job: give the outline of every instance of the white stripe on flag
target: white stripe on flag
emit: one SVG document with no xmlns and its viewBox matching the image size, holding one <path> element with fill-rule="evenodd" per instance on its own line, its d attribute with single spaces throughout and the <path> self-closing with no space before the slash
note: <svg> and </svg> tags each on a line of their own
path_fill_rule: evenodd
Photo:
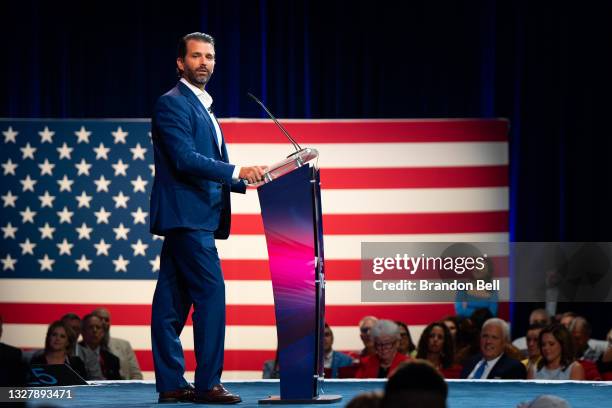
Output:
<svg viewBox="0 0 612 408">
<path fill-rule="evenodd" d="M 509 194 L 507 186 L 497 188 L 436 188 L 414 189 L 358 189 L 322 190 L 323 214 L 370 214 L 374 212 L 378 214 L 393 213 L 433 213 L 495 211 L 505 210 L 509 208 Z M 255 190 L 249 190 L 246 195 L 236 194 L 232 195 L 232 210 L 234 214 L 261 214 L 259 200 Z"/>
<path fill-rule="evenodd" d="M 402 167 L 439 167 L 462 166 L 508 165 L 508 144 L 504 142 L 446 142 L 444 143 L 343 143 L 309 144 L 308 147 L 317 149 L 319 153 L 319 167 L 324 168 L 379 168 Z M 250 164 L 255 159 L 258 163 L 272 165 L 293 152 L 289 144 L 270 144 L 228 143 L 229 155 L 233 163 L 245 165 Z"/>
</svg>

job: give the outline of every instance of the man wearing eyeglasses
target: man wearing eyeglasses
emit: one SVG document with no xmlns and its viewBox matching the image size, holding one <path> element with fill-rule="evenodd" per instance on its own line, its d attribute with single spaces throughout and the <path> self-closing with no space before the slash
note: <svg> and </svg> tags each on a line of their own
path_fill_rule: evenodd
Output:
<svg viewBox="0 0 612 408">
<path fill-rule="evenodd" d="M 398 352 L 400 337 L 399 327 L 393 322 L 389 320 L 378 320 L 371 329 L 370 336 L 376 354 L 365 357 L 360 361 L 360 365 L 356 373 L 356 378 L 386 378 L 390 377 L 401 362 L 410 359 L 405 355 Z"/>
</svg>

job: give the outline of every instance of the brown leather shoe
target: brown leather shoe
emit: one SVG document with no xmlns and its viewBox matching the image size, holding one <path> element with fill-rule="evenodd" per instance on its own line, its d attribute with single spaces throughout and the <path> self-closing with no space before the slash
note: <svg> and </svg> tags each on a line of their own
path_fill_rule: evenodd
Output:
<svg viewBox="0 0 612 408">
<path fill-rule="evenodd" d="M 217 384 L 210 390 L 204 393 L 197 392 L 195 395 L 195 403 L 212 404 L 234 404 L 239 403 L 243 400 L 239 396 L 231 393 L 221 384 Z"/>
<path fill-rule="evenodd" d="M 172 391 L 163 392 L 159 393 L 158 403 L 168 403 L 189 402 L 193 402 L 195 399 L 195 391 L 193 387 L 189 385 L 189 388 Z"/>
</svg>

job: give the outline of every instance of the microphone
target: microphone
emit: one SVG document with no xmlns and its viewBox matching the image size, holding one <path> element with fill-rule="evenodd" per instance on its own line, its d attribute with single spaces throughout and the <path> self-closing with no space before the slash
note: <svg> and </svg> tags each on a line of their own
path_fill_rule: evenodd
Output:
<svg viewBox="0 0 612 408">
<path fill-rule="evenodd" d="M 250 97 L 263 108 L 268 115 L 274 122 L 284 134 L 292 144 L 296 151 L 287 157 L 290 157 L 303 150 L 299 144 L 292 138 L 288 132 L 284 127 L 274 116 L 259 99 L 252 94 L 247 91 L 247 95 Z"/>
</svg>

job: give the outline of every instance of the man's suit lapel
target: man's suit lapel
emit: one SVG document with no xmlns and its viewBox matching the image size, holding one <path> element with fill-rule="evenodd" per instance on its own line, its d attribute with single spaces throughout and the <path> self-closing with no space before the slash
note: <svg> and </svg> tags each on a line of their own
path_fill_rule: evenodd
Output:
<svg viewBox="0 0 612 408">
<path fill-rule="evenodd" d="M 209 134 L 212 140 L 218 151 L 219 151 L 218 141 L 217 139 L 214 125 L 210 116 L 200 101 L 192 91 L 183 83 L 179 81 L 178 86 L 179 90 L 188 100 L 200 114 L 204 119 L 210 131 Z"/>
</svg>

